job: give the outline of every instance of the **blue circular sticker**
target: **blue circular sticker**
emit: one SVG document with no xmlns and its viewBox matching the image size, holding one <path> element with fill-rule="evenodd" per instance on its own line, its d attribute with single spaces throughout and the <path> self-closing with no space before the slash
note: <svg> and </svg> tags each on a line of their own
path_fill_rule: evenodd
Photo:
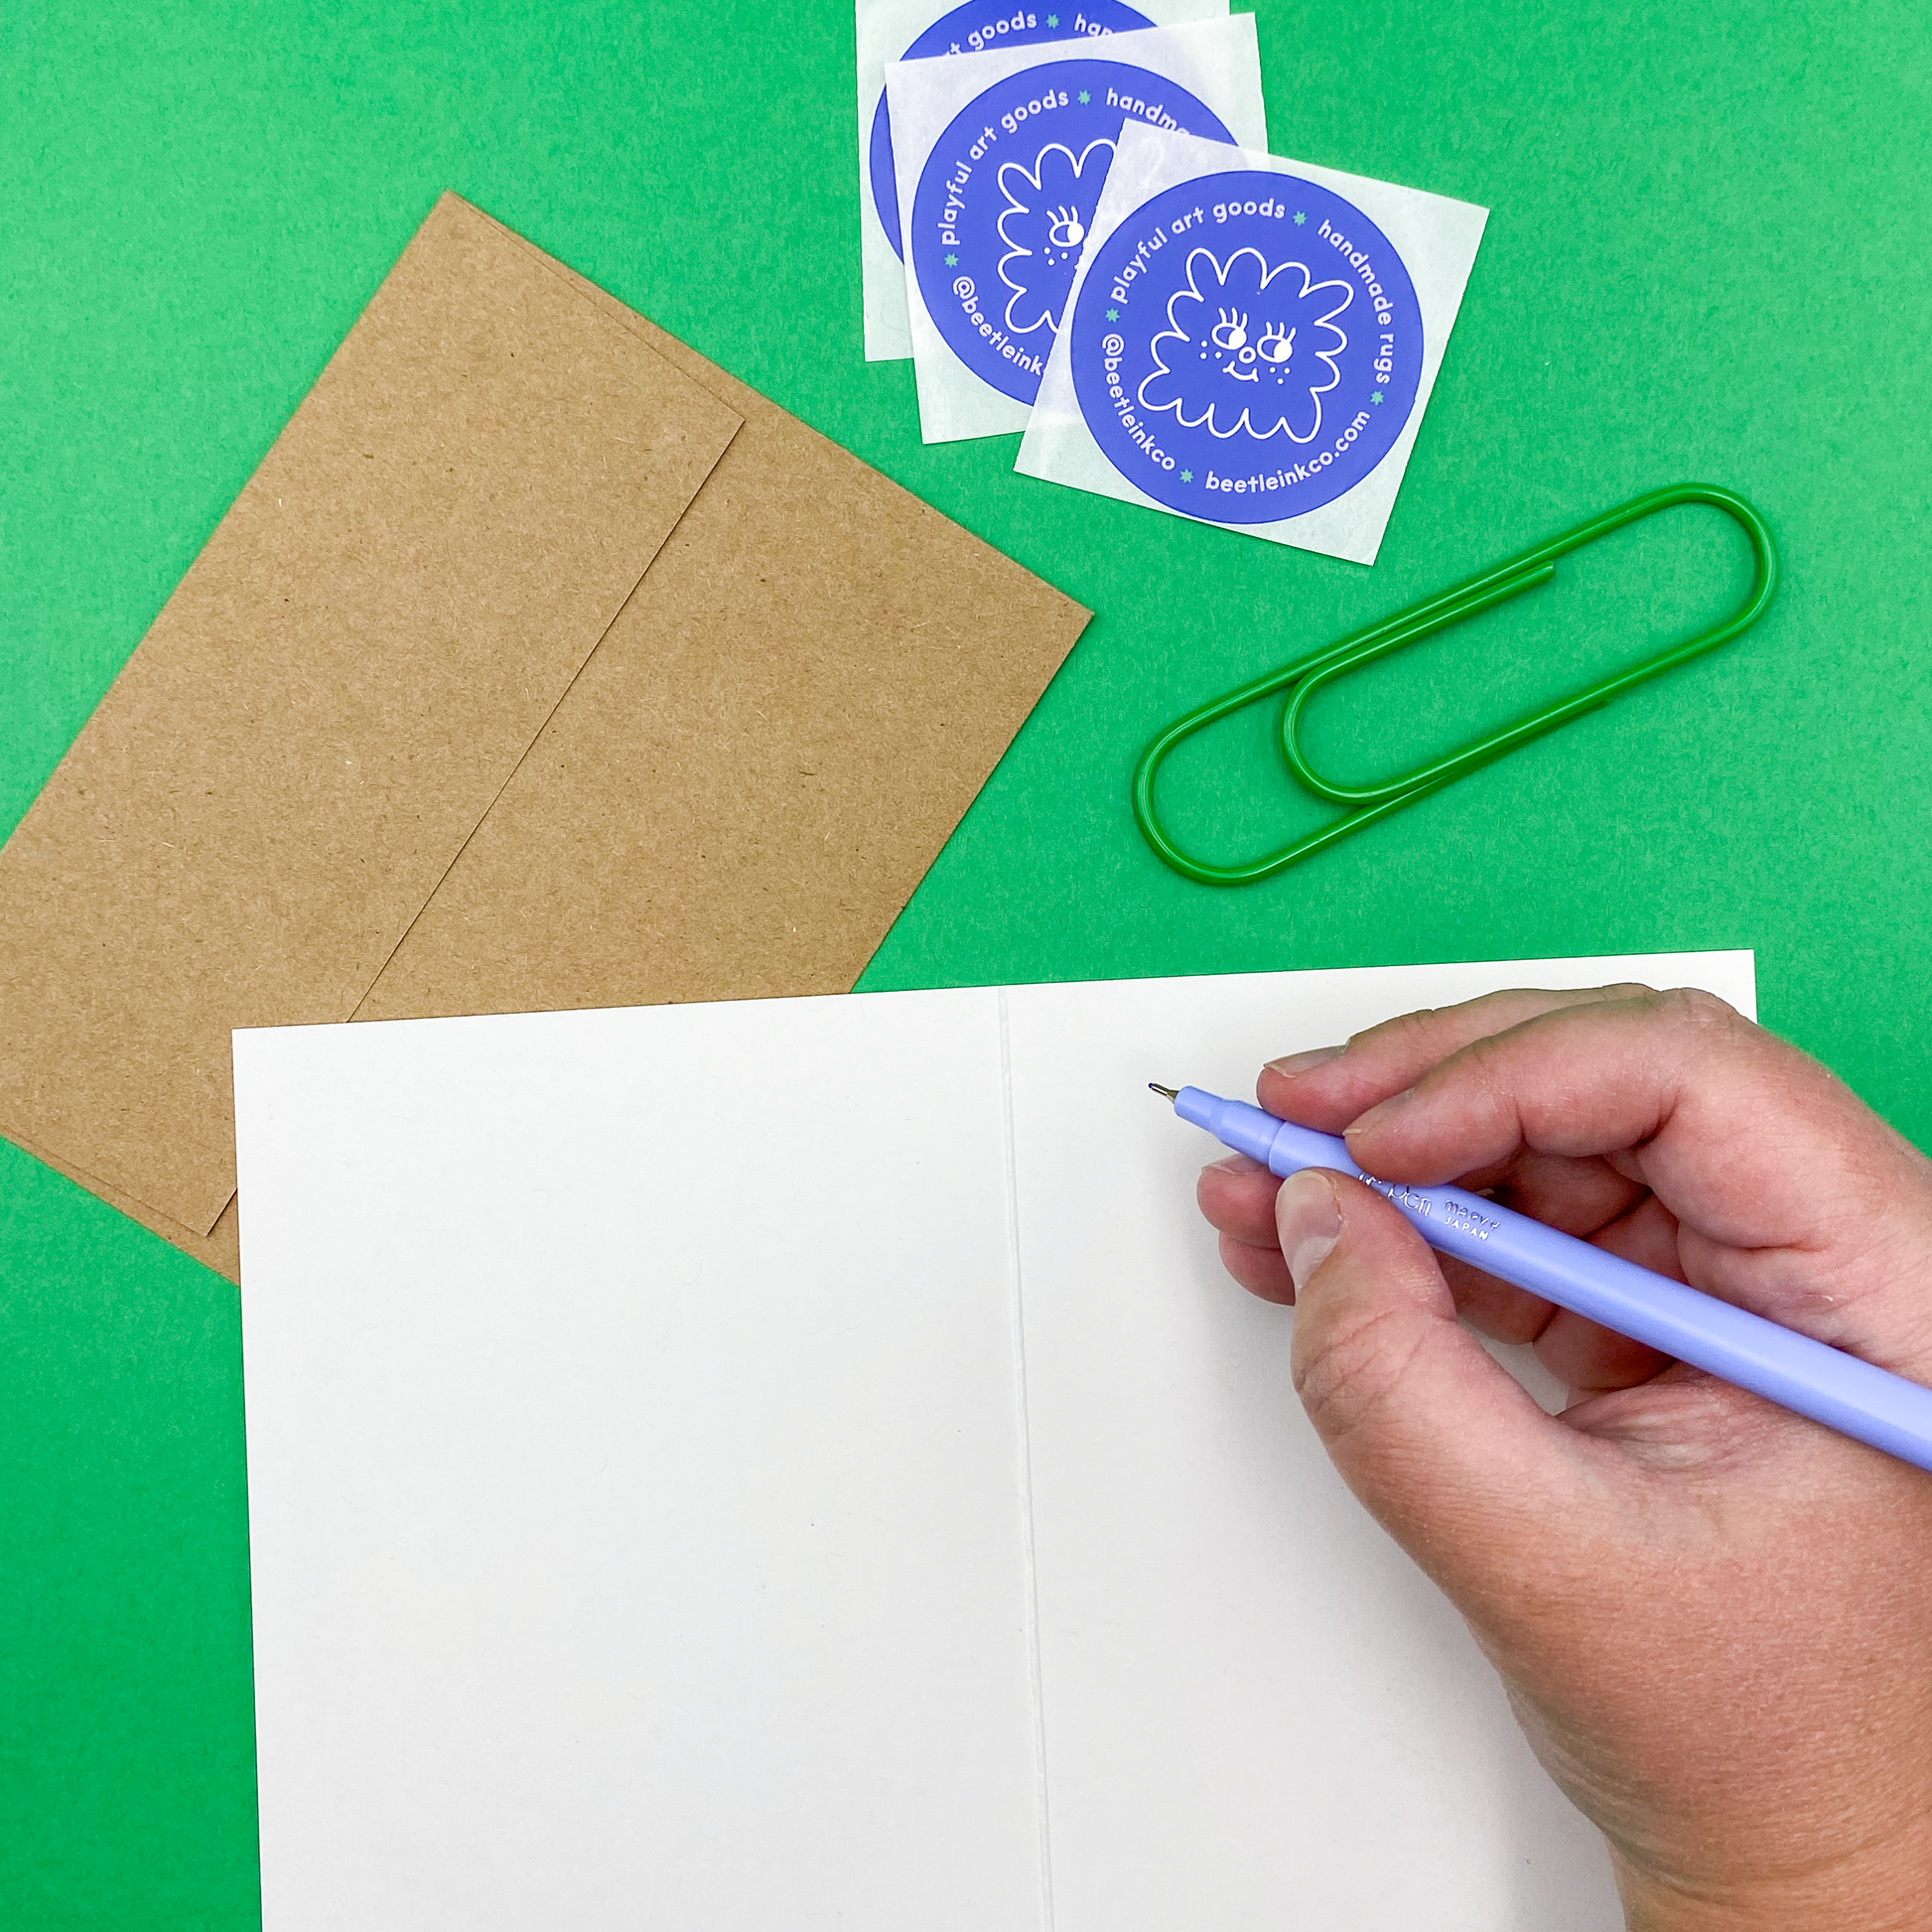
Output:
<svg viewBox="0 0 1932 1932">
<path fill-rule="evenodd" d="M 1069 347 L 1076 398 L 1086 426 L 1117 471 L 1143 492 L 1173 509 L 1218 522 L 1260 523 L 1298 515 L 1334 500 L 1368 475 L 1395 444 L 1414 407 L 1423 359 L 1423 330 L 1413 283 L 1393 244 L 1357 207 L 1307 180 L 1245 169 L 1201 178 L 1158 194 L 1125 219 L 1094 253 L 1072 318 Z"/>
<path fill-rule="evenodd" d="M 1233 137 L 1208 108 L 1184 88 L 1145 70 L 1113 62 L 1069 60 L 1033 69 L 996 83 L 960 112 L 930 152 L 916 188 L 910 229 L 913 271 L 928 315 L 964 365 L 1002 393 L 1031 404 L 1036 393 L 1121 128 L 1129 118 L 1230 143 Z"/>
<path fill-rule="evenodd" d="M 1042 11 L 1025 8 L 1005 10 L 981 0 L 967 0 L 920 34 L 900 57 L 907 60 L 988 51 L 1001 47 L 1096 37 L 1151 27 L 1150 19 L 1116 0 L 1087 0 L 1083 7 Z M 872 121 L 869 150 L 869 175 L 876 210 L 895 253 L 902 258 L 901 225 L 887 98 L 882 88 Z"/>
</svg>

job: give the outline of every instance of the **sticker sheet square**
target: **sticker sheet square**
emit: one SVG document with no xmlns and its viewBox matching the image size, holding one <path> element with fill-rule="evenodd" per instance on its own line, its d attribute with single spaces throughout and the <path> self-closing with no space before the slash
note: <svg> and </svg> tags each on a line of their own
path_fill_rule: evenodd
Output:
<svg viewBox="0 0 1932 1932">
<path fill-rule="evenodd" d="M 858 147 L 865 359 L 905 359 L 912 354 L 901 254 L 902 242 L 885 71 L 890 62 L 980 53 L 1053 41 L 1093 41 L 1118 33 L 1226 16 L 1229 0 L 1084 0 L 1077 6 L 996 4 L 989 0 L 856 0 Z"/>
<path fill-rule="evenodd" d="M 1356 563 L 1375 561 L 1480 242 L 1488 210 L 1459 201 L 1133 123 L 1122 133 L 1016 465 L 1021 473 Z"/>
<path fill-rule="evenodd" d="M 1185 128 L 1226 149 L 1267 141 L 1254 18 L 1243 16 L 1110 36 L 1103 46 L 1028 48 L 893 64 L 887 74 L 921 430 L 927 444 L 1025 429 L 1119 139 L 1126 127 Z"/>
</svg>

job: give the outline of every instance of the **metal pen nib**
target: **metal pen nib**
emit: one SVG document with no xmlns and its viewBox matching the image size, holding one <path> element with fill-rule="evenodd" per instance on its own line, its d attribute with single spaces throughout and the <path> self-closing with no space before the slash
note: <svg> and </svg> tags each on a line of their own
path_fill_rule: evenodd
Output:
<svg viewBox="0 0 1932 1932">
<path fill-rule="evenodd" d="M 1177 1090 L 1153 1082 L 1148 1082 L 1150 1090 L 1172 1102 L 1177 1098 Z"/>
</svg>

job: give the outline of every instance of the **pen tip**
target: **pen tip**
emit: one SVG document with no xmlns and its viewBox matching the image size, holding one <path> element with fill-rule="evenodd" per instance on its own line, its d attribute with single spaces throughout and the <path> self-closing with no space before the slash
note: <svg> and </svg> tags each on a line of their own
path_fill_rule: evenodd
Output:
<svg viewBox="0 0 1932 1932">
<path fill-rule="evenodd" d="M 1153 1082 L 1148 1082 L 1150 1090 L 1172 1102 L 1177 1098 L 1177 1090 Z"/>
</svg>

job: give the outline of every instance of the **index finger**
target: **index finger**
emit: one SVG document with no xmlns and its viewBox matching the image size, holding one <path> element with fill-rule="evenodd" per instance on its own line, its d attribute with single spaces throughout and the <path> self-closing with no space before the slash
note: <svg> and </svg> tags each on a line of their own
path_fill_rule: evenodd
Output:
<svg viewBox="0 0 1932 1932">
<path fill-rule="evenodd" d="M 1529 1150 L 1573 1160 L 1607 1157 L 1647 1185 L 1678 1220 L 1678 1257 L 1692 1283 L 1891 1366 L 1932 1361 L 1932 1303 L 1917 1287 L 1932 1271 L 1932 1167 L 1822 1066 L 1706 993 L 1679 989 L 1553 1010 L 1473 1041 L 1422 1075 L 1413 1088 L 1382 1101 L 1346 1131 L 1352 1157 L 1367 1173 L 1420 1185 L 1438 1184 Z"/>
<path fill-rule="evenodd" d="M 1340 1133 L 1371 1106 L 1414 1085 L 1429 1070 L 1476 1040 L 1502 1033 L 1547 1013 L 1651 994 L 1651 989 L 1633 982 L 1587 989 L 1515 989 L 1499 991 L 1445 1009 L 1428 1009 L 1402 1015 L 1352 1035 L 1344 1047 L 1323 1049 L 1268 1063 L 1257 1080 L 1257 1098 L 1265 1111 L 1325 1132 Z"/>
</svg>

